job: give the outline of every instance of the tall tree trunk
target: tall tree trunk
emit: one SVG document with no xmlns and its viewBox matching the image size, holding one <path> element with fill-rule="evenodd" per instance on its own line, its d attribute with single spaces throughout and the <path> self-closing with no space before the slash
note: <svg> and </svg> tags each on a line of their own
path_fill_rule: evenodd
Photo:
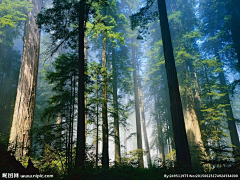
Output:
<svg viewBox="0 0 240 180">
<path fill-rule="evenodd" d="M 187 61 L 186 63 L 186 59 L 179 67 L 180 71 L 179 75 L 182 82 L 180 87 L 182 94 L 182 102 L 184 118 L 187 135 L 190 151 L 192 162 L 192 163 L 194 170 L 200 171 L 202 170 L 201 159 L 203 158 L 202 154 L 206 153 L 205 152 L 203 145 L 200 128 L 198 120 L 196 111 L 195 110 L 195 105 L 194 101 L 193 94 L 190 82 L 190 78 L 188 74 Z"/>
<path fill-rule="evenodd" d="M 113 97 L 114 115 L 114 131 L 115 149 L 115 165 L 117 165 L 121 162 L 120 147 L 120 143 L 119 126 L 119 121 L 118 108 L 117 91 L 117 72 L 115 56 L 115 49 L 113 46 L 112 51 L 112 56 L 113 74 Z"/>
<path fill-rule="evenodd" d="M 132 50 L 133 66 L 134 70 L 133 73 L 134 85 L 135 103 L 136 122 L 137 136 L 137 147 L 139 151 L 138 157 L 139 167 L 144 167 L 143 160 L 142 143 L 141 126 L 140 116 L 139 103 L 138 87 L 137 76 L 137 72 L 136 65 L 137 67 L 136 58 L 136 54 L 135 56 L 136 50 L 134 43 L 132 46 Z M 132 40 L 132 44 L 134 42 L 133 38 Z"/>
<path fill-rule="evenodd" d="M 77 133 L 77 140 L 76 151 L 75 168 L 81 167 L 84 168 L 85 154 L 85 102 L 84 98 L 85 86 L 85 69 L 84 50 L 84 18 L 86 14 L 85 9 L 85 0 L 81 0 L 79 4 L 79 57 L 78 66 L 79 70 L 78 95 L 78 114 Z"/>
<path fill-rule="evenodd" d="M 127 130 L 125 126 L 123 130 L 124 132 L 124 138 L 123 136 L 124 140 L 124 152 L 126 155 L 127 151 Z M 128 98 L 127 93 L 123 100 L 123 104 L 126 105 L 127 104 L 127 100 Z"/>
<path fill-rule="evenodd" d="M 99 136 L 98 138 L 99 132 L 99 104 L 98 97 L 99 99 L 98 94 L 98 89 L 99 75 L 99 71 L 97 71 L 97 123 L 96 127 L 97 125 L 96 129 L 97 127 L 96 140 L 96 157 L 95 166 L 97 169 L 98 163 L 98 144 Z"/>
<path fill-rule="evenodd" d="M 69 110 L 69 124 L 68 128 L 69 128 L 68 134 L 69 132 L 68 139 L 68 149 L 69 155 L 68 159 L 69 157 L 68 162 L 68 170 L 70 170 L 70 167 L 72 163 L 72 155 L 71 151 L 72 147 L 72 137 L 73 131 L 72 133 L 73 120 L 74 116 L 73 118 L 73 114 L 72 110 L 73 106 L 72 107 L 73 103 L 73 76 L 71 76 L 70 91 L 70 95 Z"/>
<path fill-rule="evenodd" d="M 192 90 L 193 90 L 193 94 L 195 107 L 196 112 L 199 124 L 201 135 L 203 143 L 203 146 L 205 149 L 206 154 L 209 158 L 210 154 L 210 152 L 208 148 L 206 148 L 208 145 L 208 140 L 207 142 L 208 136 L 206 133 L 206 127 L 205 123 L 200 122 L 203 120 L 204 120 L 203 113 L 201 111 L 201 99 L 199 91 L 198 77 L 197 76 L 196 68 L 191 64 L 190 67 L 193 78 L 193 82 L 194 84 Z"/>
<path fill-rule="evenodd" d="M 206 130 L 206 125 L 203 123 L 200 122 L 203 120 L 203 115 L 201 111 L 201 100 L 199 91 L 199 87 L 197 74 L 196 69 L 192 64 L 192 62 L 190 62 L 189 65 L 191 74 L 193 81 L 193 86 L 192 90 L 193 94 L 195 109 L 196 113 L 200 128 L 202 139 L 204 147 L 207 145 L 207 135 L 201 132 L 205 132 Z"/>
<path fill-rule="evenodd" d="M 84 37 L 84 60 L 86 65 L 87 63 L 87 59 L 88 53 L 87 55 L 88 50 L 87 52 L 88 44 L 87 37 Z M 85 140 L 86 142 L 87 134 L 87 113 L 85 113 L 85 125 L 86 123 L 85 128 Z M 87 95 L 88 95 L 85 91 L 85 111 L 87 107 Z M 85 81 L 85 89 L 87 89 L 87 84 Z"/>
<path fill-rule="evenodd" d="M 165 58 L 165 64 L 167 75 L 169 91 L 170 102 L 170 106 L 172 118 L 173 129 L 174 133 L 174 137 L 176 149 L 176 153 L 177 161 L 184 163 L 188 169 L 192 169 L 191 159 L 190 152 L 187 139 L 186 131 L 185 127 L 183 114 L 181 101 L 178 82 L 177 75 L 174 58 L 173 53 L 172 43 L 170 33 L 167 15 L 165 0 L 158 0 L 158 5 L 160 20 L 160 24 L 162 36 L 164 54 Z"/>
<path fill-rule="evenodd" d="M 22 59 L 19 77 L 15 107 L 12 125 L 9 142 L 10 142 L 9 149 L 13 148 L 16 149 L 15 154 L 16 159 L 19 159 L 24 156 L 31 156 L 31 146 L 32 138 L 30 134 L 30 130 L 32 129 L 35 104 L 36 92 L 37 83 L 38 67 L 39 61 L 40 39 L 40 30 L 36 24 L 35 20 L 35 16 L 40 12 L 42 5 L 42 0 L 29 0 L 34 6 L 31 12 L 29 12 L 25 25 L 24 34 L 24 43 L 22 55 Z"/>
<path fill-rule="evenodd" d="M 71 161 L 73 164 L 73 159 L 72 161 L 73 157 L 72 155 L 73 153 L 73 147 L 74 143 L 73 139 L 74 129 L 74 124 L 75 112 L 75 108 L 76 92 L 76 71 L 74 71 L 73 78 L 73 97 L 72 108 L 73 114 L 72 112 L 73 116 L 72 120 L 71 124 L 72 122 L 71 131 L 71 147 L 70 151 L 71 155 Z"/>
<path fill-rule="evenodd" d="M 66 108 L 65 113 L 66 111 L 66 123 L 65 130 L 66 134 L 65 139 L 65 147 L 66 151 L 65 155 L 66 159 L 65 164 L 66 167 L 69 171 L 69 145 L 68 147 L 69 143 L 69 120 L 70 122 L 69 118 L 70 116 L 69 109 L 69 105 L 67 105 Z"/>
<path fill-rule="evenodd" d="M 142 121 L 143 131 L 145 146 L 146 151 L 148 151 L 147 155 L 147 159 L 148 167 L 151 167 L 152 165 L 150 151 L 148 140 L 146 127 L 145 118 L 144 105 L 142 92 L 141 88 L 141 84 L 139 87 L 140 102 L 141 104 L 141 109 Z"/>
<path fill-rule="evenodd" d="M 158 99 L 158 95 L 156 95 L 155 97 L 154 95 L 155 109 L 156 115 L 157 131 L 157 137 L 158 145 L 159 157 L 162 161 L 162 163 L 165 163 L 165 153 L 164 148 L 165 146 L 163 138 L 163 128 L 160 115 L 161 114 L 157 113 L 158 109 L 157 110 L 158 106 L 157 107 Z"/>
<path fill-rule="evenodd" d="M 161 117 L 160 119 L 159 114 L 156 115 L 157 117 L 156 121 L 157 119 L 158 138 L 158 142 L 159 148 L 160 158 L 161 158 L 163 163 L 165 163 L 165 155 L 164 146 L 165 148 L 163 137 L 163 127 L 161 121 Z"/>
<path fill-rule="evenodd" d="M 104 70 L 103 75 L 103 82 L 102 101 L 102 142 L 103 146 L 102 147 L 102 164 L 103 168 L 109 168 L 109 162 L 108 143 L 108 128 L 107 109 L 107 69 L 106 65 L 107 57 L 107 36 L 106 32 L 104 32 L 103 37 L 103 41 L 102 60 L 102 66 Z M 104 17 L 107 13 L 107 9 L 105 6 L 104 11 Z"/>
</svg>

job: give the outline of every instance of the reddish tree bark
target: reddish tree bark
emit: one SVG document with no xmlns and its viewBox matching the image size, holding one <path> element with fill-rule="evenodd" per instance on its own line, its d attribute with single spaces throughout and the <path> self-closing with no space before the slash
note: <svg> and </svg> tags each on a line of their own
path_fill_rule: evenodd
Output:
<svg viewBox="0 0 240 180">
<path fill-rule="evenodd" d="M 39 60 L 40 40 L 40 30 L 36 24 L 35 18 L 40 11 L 42 6 L 42 0 L 28 0 L 33 3 L 33 7 L 32 11 L 28 12 L 28 16 L 25 23 L 24 36 L 24 43 L 22 55 L 22 59 L 19 77 L 15 106 L 12 124 L 9 142 L 10 142 L 9 149 L 15 149 L 15 156 L 17 160 L 24 156 L 30 155 L 31 144 L 32 138 L 30 134 L 30 130 L 32 129 L 35 104 L 36 94 L 37 80 Z"/>
</svg>

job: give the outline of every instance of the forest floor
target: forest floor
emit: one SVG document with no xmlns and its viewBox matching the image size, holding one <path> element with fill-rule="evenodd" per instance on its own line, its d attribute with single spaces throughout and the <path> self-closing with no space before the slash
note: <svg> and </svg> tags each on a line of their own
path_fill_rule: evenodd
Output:
<svg viewBox="0 0 240 180">
<path fill-rule="evenodd" d="M 8 155 L 10 154 L 6 154 L 4 159 L 1 158 L 0 167 L 0 174 L 9 173 L 14 173 L 16 172 L 20 174 L 30 174 L 34 175 L 38 174 L 47 175 L 53 175 L 54 178 L 49 179 L 56 179 L 79 180 L 91 179 L 98 180 L 147 180 L 170 179 L 239 179 L 239 167 L 235 168 L 237 167 L 221 168 L 215 169 L 207 173 L 203 172 L 198 173 L 193 171 L 188 171 L 181 167 L 168 168 L 164 167 L 139 168 L 127 165 L 123 165 L 118 167 L 111 167 L 108 169 L 104 169 L 100 167 L 96 168 L 92 167 L 87 167 L 83 170 L 84 169 L 79 169 L 74 171 L 70 171 L 67 173 L 61 174 L 53 169 L 49 168 L 45 168 L 40 171 L 36 168 L 28 165 L 27 169 L 23 167 L 20 162 L 16 161 L 14 157 Z M 34 179 L 33 177 L 29 179 Z"/>
<path fill-rule="evenodd" d="M 150 169 L 144 168 L 136 168 L 129 166 L 125 166 L 117 168 L 101 169 L 87 169 L 84 171 L 80 171 L 71 173 L 59 178 L 63 178 L 65 179 L 66 177 L 70 179 L 90 179 L 109 180 L 114 180 L 112 179 L 120 180 L 143 179 L 147 180 L 148 179 L 164 179 L 164 174 L 170 173 L 169 172 L 169 171 L 165 169 L 155 168 L 148 168 Z"/>
<path fill-rule="evenodd" d="M 236 161 L 231 164 L 224 162 L 225 164 L 218 167 L 208 172 L 200 172 L 188 171 L 181 165 L 176 165 L 175 161 L 175 167 L 163 166 L 155 166 L 148 168 L 138 168 L 136 164 L 124 164 L 117 167 L 111 166 L 108 170 L 100 167 L 94 168 L 93 164 L 89 163 L 83 171 L 83 169 L 73 170 L 66 173 L 60 172 L 55 168 L 47 166 L 35 168 L 34 165 L 37 162 L 32 162 L 28 160 L 27 167 L 25 167 L 12 156 L 10 154 L 7 150 L 7 140 L 5 144 L 0 140 L 0 153 L 1 157 L 0 162 L 0 180 L 4 174 L 8 173 L 31 174 L 33 175 L 38 174 L 49 175 L 53 175 L 54 178 L 50 178 L 52 179 L 83 180 L 87 179 L 102 180 L 147 180 L 170 179 L 240 179 L 240 161 Z M 204 178 L 200 176 L 206 176 Z M 33 177 L 29 179 L 34 179 Z"/>
<path fill-rule="evenodd" d="M 170 179 L 239 179 L 238 170 L 234 168 L 221 168 L 207 173 L 201 172 L 202 173 L 197 173 L 193 171 L 189 171 L 185 170 L 182 168 L 169 168 L 169 169 L 157 167 L 145 168 L 137 168 L 129 166 L 121 166 L 123 167 L 105 169 L 99 168 L 101 169 L 90 169 L 82 170 L 63 175 L 63 176 L 56 177 L 56 179 L 73 179 L 79 180 L 79 179 L 114 180 L 147 180 Z"/>
</svg>

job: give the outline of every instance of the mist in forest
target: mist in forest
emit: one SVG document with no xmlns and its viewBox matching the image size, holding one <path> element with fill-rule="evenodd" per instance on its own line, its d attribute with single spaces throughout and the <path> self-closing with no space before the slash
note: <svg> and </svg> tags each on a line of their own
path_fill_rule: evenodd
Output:
<svg viewBox="0 0 240 180">
<path fill-rule="evenodd" d="M 238 34 L 240 30 L 240 2 L 233 0 L 192 0 L 186 1 L 176 0 L 27 0 L 0 0 L 0 143 L 3 148 L 1 152 L 6 163 L 0 163 L 1 172 L 32 172 L 66 177 L 93 178 L 125 178 L 134 179 L 134 177 L 153 179 L 163 178 L 163 173 L 182 172 L 207 173 L 221 172 L 237 174 L 240 166 L 240 108 L 240 38 Z M 122 172 L 117 170 L 122 168 Z"/>
</svg>

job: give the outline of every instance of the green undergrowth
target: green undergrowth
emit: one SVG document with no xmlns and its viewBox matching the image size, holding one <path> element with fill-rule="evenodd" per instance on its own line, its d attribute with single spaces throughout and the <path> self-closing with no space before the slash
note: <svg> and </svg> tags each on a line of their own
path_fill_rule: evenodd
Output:
<svg viewBox="0 0 240 180">
<path fill-rule="evenodd" d="M 55 179 L 83 180 L 87 179 L 106 180 L 143 180 L 172 179 L 166 177 L 167 175 L 182 174 L 239 174 L 240 170 L 240 158 L 237 154 L 233 156 L 234 160 L 231 158 L 224 157 L 222 152 L 214 158 L 211 158 L 202 162 L 204 166 L 204 164 L 209 164 L 211 168 L 207 171 L 203 172 L 187 171 L 183 164 L 167 160 L 165 164 L 164 164 L 159 160 L 154 161 L 153 166 L 148 168 L 139 168 L 136 159 L 130 156 L 123 158 L 123 162 L 117 166 L 112 166 L 111 165 L 109 169 L 105 169 L 100 166 L 95 169 L 94 164 L 90 159 L 86 159 L 85 164 L 85 169 L 80 168 L 76 170 L 73 166 L 68 165 L 67 168 L 58 168 L 60 167 L 64 167 L 64 162 L 59 164 L 55 159 L 50 158 L 49 154 L 47 157 L 50 159 L 44 158 L 37 159 L 33 158 L 32 161 L 35 167 L 38 168 L 40 174 L 49 175 L 53 175 Z M 11 157 L 7 151 L 8 139 L 0 133 L 0 146 L 3 148 L 0 148 L 1 155 L 0 168 L 0 172 L 20 172 L 26 168 L 27 164 L 27 160 L 21 161 L 23 166 L 12 157 Z M 227 178 L 230 179 L 239 179 L 237 178 Z M 223 147 L 220 149 L 224 149 Z M 14 170 L 18 169 L 18 171 Z"/>
</svg>

